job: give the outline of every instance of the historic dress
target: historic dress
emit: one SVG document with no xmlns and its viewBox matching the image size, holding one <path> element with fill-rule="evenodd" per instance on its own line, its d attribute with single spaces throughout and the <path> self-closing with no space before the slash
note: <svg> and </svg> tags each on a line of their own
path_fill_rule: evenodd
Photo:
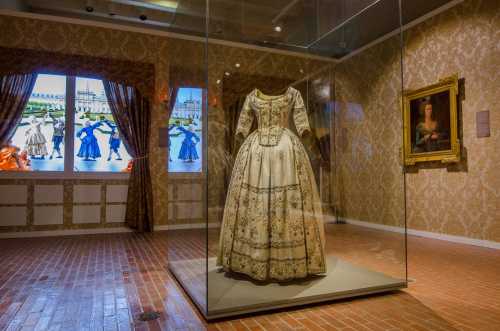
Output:
<svg viewBox="0 0 500 331">
<path fill-rule="evenodd" d="M 440 129 L 437 123 L 435 128 L 431 129 L 426 127 L 424 121 L 417 124 L 415 132 L 415 145 L 414 152 L 432 152 L 444 149 L 443 146 L 440 146 L 442 136 L 439 132 Z M 434 134 L 439 137 L 435 139 L 430 138 Z M 424 138 L 429 135 L 428 139 Z"/>
<path fill-rule="evenodd" d="M 217 259 L 217 264 L 226 270 L 242 273 L 258 280 L 272 280 L 283 281 L 301 278 L 326 272 L 324 249 L 325 241 L 321 204 L 314 176 L 308 156 L 299 138 L 287 127 L 291 117 L 300 136 L 310 130 L 307 114 L 300 92 L 291 87 L 284 94 L 277 96 L 268 96 L 256 89 L 247 96 L 238 122 L 236 134 L 242 134 L 245 138 L 249 133 L 255 116 L 257 120 L 258 129 L 249 135 L 241 146 L 236 158 L 225 206 Z"/>
<path fill-rule="evenodd" d="M 201 140 L 195 133 L 190 130 L 187 130 L 180 125 L 177 129 L 184 133 L 184 138 L 179 152 L 178 159 L 186 161 L 191 161 L 199 159 L 198 154 L 196 150 L 196 144 Z"/>
<path fill-rule="evenodd" d="M 49 154 L 46 145 L 47 141 L 44 135 L 41 130 L 41 125 L 45 123 L 40 121 L 33 117 L 30 122 L 29 127 L 26 132 L 25 149 L 26 147 L 27 153 L 31 156 L 39 156 L 44 157 Z"/>
<path fill-rule="evenodd" d="M 96 138 L 94 134 L 94 130 L 98 127 L 101 126 L 101 121 L 88 126 L 85 126 L 77 132 L 77 137 L 80 138 L 84 132 L 86 137 L 81 138 L 81 145 L 77 156 L 86 160 L 93 159 L 101 157 L 100 149 Z"/>
</svg>

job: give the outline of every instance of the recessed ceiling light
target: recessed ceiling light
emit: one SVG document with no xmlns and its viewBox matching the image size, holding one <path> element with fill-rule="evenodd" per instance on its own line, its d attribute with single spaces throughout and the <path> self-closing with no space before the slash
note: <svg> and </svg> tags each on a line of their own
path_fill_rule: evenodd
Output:
<svg viewBox="0 0 500 331">
<path fill-rule="evenodd" d="M 116 8 L 114 3 L 110 2 L 108 6 L 108 12 L 109 16 L 115 16 L 116 14 Z"/>
<path fill-rule="evenodd" d="M 274 27 L 274 31 L 279 32 L 283 31 L 282 30 L 282 27 L 279 25 L 278 25 Z"/>
<path fill-rule="evenodd" d="M 230 76 L 230 73 L 226 71 L 224 74 L 227 76 Z"/>
<path fill-rule="evenodd" d="M 86 3 L 85 10 L 90 13 L 94 11 L 94 8 L 91 1 L 89 0 L 87 0 Z"/>
<path fill-rule="evenodd" d="M 219 79 L 215 82 L 218 84 L 222 83 L 221 82 L 221 80 Z"/>
<path fill-rule="evenodd" d="M 241 66 L 240 63 L 236 63 L 235 66 L 237 68 L 239 68 Z"/>
</svg>

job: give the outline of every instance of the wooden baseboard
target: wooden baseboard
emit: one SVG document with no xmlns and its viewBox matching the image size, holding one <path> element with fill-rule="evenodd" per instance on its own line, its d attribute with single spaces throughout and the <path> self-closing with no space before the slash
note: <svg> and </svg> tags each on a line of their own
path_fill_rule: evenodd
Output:
<svg viewBox="0 0 500 331">
<path fill-rule="evenodd" d="M 419 230 L 407 229 L 408 236 L 410 235 L 428 238 L 446 241 L 463 244 L 476 246 L 494 249 L 500 249 L 500 242 L 496 242 L 492 241 L 445 234 Z M 367 222 L 354 219 L 344 218 L 343 219 L 346 223 L 365 227 L 379 230 L 400 233 L 404 233 L 405 231 L 404 227 L 400 227 L 380 224 Z M 335 221 L 331 218 L 327 219 L 327 223 L 332 223 Z"/>
</svg>

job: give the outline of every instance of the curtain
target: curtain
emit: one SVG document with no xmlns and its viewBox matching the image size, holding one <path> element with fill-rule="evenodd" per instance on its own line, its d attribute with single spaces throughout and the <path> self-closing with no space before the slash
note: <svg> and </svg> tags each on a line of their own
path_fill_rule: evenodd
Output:
<svg viewBox="0 0 500 331">
<path fill-rule="evenodd" d="M 168 104 L 167 115 L 169 120 L 173 111 L 176 102 L 177 96 L 179 89 L 178 87 L 171 87 L 170 89 L 169 87 Z"/>
<path fill-rule="evenodd" d="M 331 116 L 332 112 L 332 107 L 331 103 L 314 102 L 309 108 L 311 127 L 313 135 L 314 144 L 315 144 L 322 162 L 322 166 L 328 169 L 330 168 L 330 160 L 331 146 L 330 142 L 331 138 L 330 131 Z"/>
<path fill-rule="evenodd" d="M 33 89 L 37 77 L 37 73 L 28 73 L 30 74 L 7 75 L 0 77 L 0 145 L 5 145 L 14 133 L 22 117 L 22 115 Z"/>
<path fill-rule="evenodd" d="M 128 226 L 140 232 L 151 232 L 154 230 L 153 207 L 153 199 L 151 178 L 148 155 L 151 118 L 150 104 L 148 99 L 142 95 L 137 88 L 111 81 L 105 80 L 103 82 L 107 98 L 112 112 L 123 140 L 124 145 L 129 153 L 133 158 L 132 170 L 130 175 L 125 219 Z"/>
<path fill-rule="evenodd" d="M 142 94 L 148 97 L 153 97 L 155 85 L 155 69 L 153 63 L 148 63 L 97 57 L 92 56 L 28 49 L 12 48 L 0 47 L 0 75 L 5 75 L 38 72 L 71 76 L 77 76 L 100 79 L 105 79 L 136 87 L 140 90 Z"/>
</svg>

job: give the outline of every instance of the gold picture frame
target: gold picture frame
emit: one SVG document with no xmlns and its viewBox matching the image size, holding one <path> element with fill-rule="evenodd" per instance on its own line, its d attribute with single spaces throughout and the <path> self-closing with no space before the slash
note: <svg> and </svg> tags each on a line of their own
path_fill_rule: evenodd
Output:
<svg viewBox="0 0 500 331">
<path fill-rule="evenodd" d="M 403 155 L 405 165 L 414 165 L 418 162 L 439 161 L 446 163 L 460 162 L 461 150 L 458 134 L 458 112 L 457 108 L 458 84 L 458 74 L 442 79 L 438 83 L 416 90 L 408 90 L 403 92 L 403 112 L 404 130 Z"/>
</svg>

